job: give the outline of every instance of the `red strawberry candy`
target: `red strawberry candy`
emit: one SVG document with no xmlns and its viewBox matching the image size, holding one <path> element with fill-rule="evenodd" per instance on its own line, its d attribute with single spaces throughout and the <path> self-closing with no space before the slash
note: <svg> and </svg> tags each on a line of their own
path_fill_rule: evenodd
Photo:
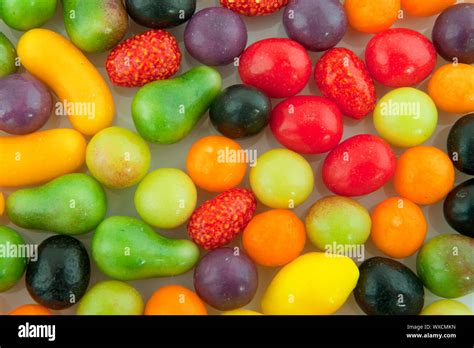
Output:
<svg viewBox="0 0 474 348">
<path fill-rule="evenodd" d="M 248 16 L 256 16 L 267 15 L 275 12 L 279 10 L 283 7 L 287 5 L 289 0 L 220 0 L 221 5 L 228 8 L 233 11 L 240 14 Z"/>
<path fill-rule="evenodd" d="M 335 102 L 345 115 L 356 119 L 361 119 L 374 110 L 376 101 L 376 94 L 374 84 L 362 60 L 351 51 L 344 48 L 334 48 L 327 51 L 316 64 L 314 76 L 317 84 L 323 95 Z"/>
<path fill-rule="evenodd" d="M 213 199 L 207 201 L 194 211 L 188 223 L 188 233 L 195 242 L 203 248 L 207 250 L 215 249 L 227 244 L 243 231 L 252 218 L 256 208 L 257 202 L 253 193 L 248 189 L 235 188 L 224 192 Z"/>
<path fill-rule="evenodd" d="M 177 41 L 171 34 L 163 30 L 150 30 L 135 36 L 125 41 L 113 49 L 108 56 L 106 63 L 106 69 L 110 79 L 113 84 L 124 87 L 139 87 L 156 80 L 163 80 L 168 78 L 175 74 L 180 68 L 181 54 Z"/>
</svg>

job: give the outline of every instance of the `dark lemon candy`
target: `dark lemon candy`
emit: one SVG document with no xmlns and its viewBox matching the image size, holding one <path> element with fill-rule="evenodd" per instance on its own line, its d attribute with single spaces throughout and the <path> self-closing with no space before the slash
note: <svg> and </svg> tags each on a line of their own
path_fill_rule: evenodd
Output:
<svg viewBox="0 0 474 348">
<path fill-rule="evenodd" d="M 63 0 L 64 20 L 66 31 L 74 44 L 84 51 L 89 53 L 106 51 L 117 45 L 123 38 L 128 28 L 128 16 L 124 6 L 122 0 Z"/>
<path fill-rule="evenodd" d="M 29 255 L 24 254 L 27 248 L 24 247 L 25 243 L 22 237 L 14 230 L 5 226 L 0 226 L 0 292 L 6 291 L 13 287 L 22 277 L 27 265 Z"/>
<path fill-rule="evenodd" d="M 382 257 L 374 257 L 365 261 L 359 266 L 360 276 L 356 287 L 354 290 L 354 296 L 359 306 L 366 314 L 373 315 L 418 315 L 422 310 L 424 303 L 424 291 L 423 284 L 416 274 L 407 267 L 399 262 L 394 260 Z"/>
<path fill-rule="evenodd" d="M 126 0 L 126 5 L 127 11 L 132 19 L 137 23 L 146 27 L 158 29 L 163 28 L 174 27 L 184 23 L 190 19 L 194 13 L 196 8 L 196 0 Z"/>
<path fill-rule="evenodd" d="M 0 3 L 0 13 L 3 20 L 8 26 L 14 29 L 24 31 L 42 26 L 54 16 L 57 4 L 57 0 L 2 0 Z"/>
<path fill-rule="evenodd" d="M 433 293 L 438 296 L 446 298 L 458 298 L 469 294 L 474 291 L 474 239 L 466 236 L 451 234 L 443 234 L 432 239 L 419 250 L 416 262 L 417 272 L 426 287 Z"/>
<path fill-rule="evenodd" d="M 149 225 L 135 218 L 120 216 L 114 216 L 108 218 L 101 223 L 96 230 L 92 242 L 92 257 L 101 271 L 109 277 L 120 280 L 133 280 L 157 277 L 173 276 L 187 272 L 195 265 L 199 257 L 199 248 L 189 240 L 172 240 L 157 234 Z"/>
<path fill-rule="evenodd" d="M 172 79 L 151 82 L 142 87 L 135 96 L 132 103 L 132 114 L 135 126 L 140 135 L 147 141 L 162 144 L 170 144 L 175 143 L 186 137 L 205 113 L 220 91 L 222 81 L 220 75 L 215 69 L 205 66 L 200 66 L 192 69 L 184 74 Z"/>
<path fill-rule="evenodd" d="M 4 34 L 0 32 L 0 78 L 16 72 L 18 68 L 16 64 L 16 57 L 17 57 L 15 48 L 9 40 Z"/>
<path fill-rule="evenodd" d="M 447 144 L 448 154 L 453 162 L 454 165 L 458 170 L 467 174 L 474 175 L 474 113 L 471 113 L 460 118 L 452 127 L 448 136 Z"/>
<path fill-rule="evenodd" d="M 458 232 L 469 237 L 474 238 L 474 179 L 471 179 L 455 187 L 447 196 L 444 202 L 444 216 L 449 225 Z"/>
<path fill-rule="evenodd" d="M 75 173 L 59 177 L 40 187 L 18 190 L 9 196 L 6 203 L 6 211 L 11 221 L 22 228 L 48 231 L 70 235 L 84 234 L 91 231 L 104 219 L 107 209 L 107 201 L 105 193 L 102 187 L 94 178 L 82 173 Z"/>
<path fill-rule="evenodd" d="M 89 284 L 90 274 L 90 262 L 88 254 L 83 244 L 78 240 L 69 236 L 58 236 L 49 237 L 39 245 L 37 260 L 29 263 L 26 273 L 26 286 L 28 291 L 34 300 L 45 307 L 58 310 L 70 307 L 80 300 L 85 293 Z"/>
</svg>

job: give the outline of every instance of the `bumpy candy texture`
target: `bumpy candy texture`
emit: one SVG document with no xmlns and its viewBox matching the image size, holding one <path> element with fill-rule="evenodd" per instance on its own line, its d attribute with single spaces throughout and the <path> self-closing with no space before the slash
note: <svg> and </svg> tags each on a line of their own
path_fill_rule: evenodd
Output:
<svg viewBox="0 0 474 348">
<path fill-rule="evenodd" d="M 376 96 L 374 84 L 362 60 L 353 52 L 344 48 L 333 48 L 325 53 L 321 58 L 316 65 L 314 75 L 317 84 L 323 95 L 334 101 L 345 115 L 357 119 L 362 119 L 375 108 Z"/>
<path fill-rule="evenodd" d="M 124 87 L 140 87 L 151 81 L 167 79 L 173 75 L 179 70 L 181 59 L 181 53 L 176 39 L 169 33 L 163 30 L 150 30 L 135 36 L 125 41 L 113 49 L 107 58 L 106 65 L 106 69 L 110 79 L 113 84 Z"/>
<path fill-rule="evenodd" d="M 288 0 L 220 0 L 221 5 L 228 8 L 237 13 L 248 16 L 258 16 L 267 15 L 275 12 L 279 10 L 288 4 Z"/>
<path fill-rule="evenodd" d="M 251 219 L 256 209 L 257 202 L 253 193 L 247 189 L 237 189 L 229 190 L 206 202 L 194 211 L 188 223 L 188 233 L 195 242 L 206 250 L 211 250 L 227 244 L 241 232 L 242 232 Z"/>
<path fill-rule="evenodd" d="M 457 61 L 463 63 L 470 64 L 474 63 L 474 3 L 463 3 L 448 8 L 437 18 L 433 28 L 432 34 L 433 42 L 439 54 L 445 59 L 449 61 Z"/>
</svg>

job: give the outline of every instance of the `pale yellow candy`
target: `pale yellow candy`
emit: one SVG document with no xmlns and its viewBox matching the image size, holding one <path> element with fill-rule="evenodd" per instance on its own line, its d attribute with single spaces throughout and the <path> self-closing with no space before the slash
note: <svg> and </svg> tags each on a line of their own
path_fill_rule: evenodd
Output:
<svg viewBox="0 0 474 348">
<path fill-rule="evenodd" d="M 235 309 L 237 310 L 233 310 L 222 313 L 222 315 L 262 315 L 262 314 L 252 310 L 242 309 Z"/>
<path fill-rule="evenodd" d="M 356 285 L 359 277 L 359 270 L 353 260 L 345 256 L 338 256 L 315 252 L 302 255 L 282 268 L 272 281 L 264 294 L 261 305 L 264 314 L 275 315 L 322 315 L 335 313 L 343 305 Z"/>
<path fill-rule="evenodd" d="M 449 300 L 440 300 L 432 303 L 424 308 L 420 314 L 421 315 L 473 315 L 473 312 L 469 308 L 469 307 L 462 303 L 458 301 L 454 300 Z"/>
</svg>

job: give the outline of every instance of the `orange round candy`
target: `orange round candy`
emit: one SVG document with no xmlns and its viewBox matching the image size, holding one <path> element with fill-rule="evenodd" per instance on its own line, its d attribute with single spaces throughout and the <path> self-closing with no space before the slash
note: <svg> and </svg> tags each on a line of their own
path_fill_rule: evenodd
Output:
<svg viewBox="0 0 474 348">
<path fill-rule="evenodd" d="M 427 230 L 427 223 L 421 208 L 409 200 L 397 197 L 393 197 L 383 201 L 375 207 L 371 215 L 372 221 L 371 238 L 376 247 L 389 256 L 395 258 L 405 258 L 415 253 L 422 245 L 426 236 Z"/>
<path fill-rule="evenodd" d="M 0 192 L 0 216 L 3 215 L 5 208 L 5 203 L 3 193 Z"/>
<path fill-rule="evenodd" d="M 240 184 L 244 177 L 247 169 L 247 155 L 238 143 L 228 138 L 221 136 L 209 136 L 201 139 L 193 144 L 187 156 L 186 165 L 188 173 L 191 178 L 197 186 L 207 191 L 214 192 L 222 192 L 235 187 Z"/>
<path fill-rule="evenodd" d="M 170 285 L 159 288 L 157 291 L 156 290 L 146 304 L 144 315 L 207 315 L 207 310 L 201 299 L 192 291 L 182 286 L 176 285 Z"/>
<path fill-rule="evenodd" d="M 452 5 L 456 4 L 456 0 L 401 0 L 402 7 L 406 12 L 412 16 L 422 17 L 431 16 L 437 14 L 441 12 Z"/>
<path fill-rule="evenodd" d="M 400 0 L 345 0 L 345 8 L 349 23 L 356 30 L 367 33 L 376 33 L 390 28 L 397 19 L 400 8 Z"/>
<path fill-rule="evenodd" d="M 243 246 L 249 256 L 257 263 L 261 265 L 273 267 L 283 265 L 298 257 L 301 253 L 305 244 L 306 236 L 304 223 L 292 212 L 288 210 L 279 209 L 275 209 L 256 215 L 247 226 L 243 234 Z"/>
<path fill-rule="evenodd" d="M 402 197 L 410 200 L 415 203 L 422 205 L 434 204 L 444 198 L 450 191 L 454 185 L 455 171 L 452 162 L 446 153 L 434 147 L 428 146 L 417 146 L 409 149 L 399 158 L 394 178 L 394 184 L 396 192 Z"/>
<path fill-rule="evenodd" d="M 47 308 L 37 304 L 27 304 L 18 307 L 8 313 L 11 315 L 53 315 L 53 313 Z"/>
</svg>

